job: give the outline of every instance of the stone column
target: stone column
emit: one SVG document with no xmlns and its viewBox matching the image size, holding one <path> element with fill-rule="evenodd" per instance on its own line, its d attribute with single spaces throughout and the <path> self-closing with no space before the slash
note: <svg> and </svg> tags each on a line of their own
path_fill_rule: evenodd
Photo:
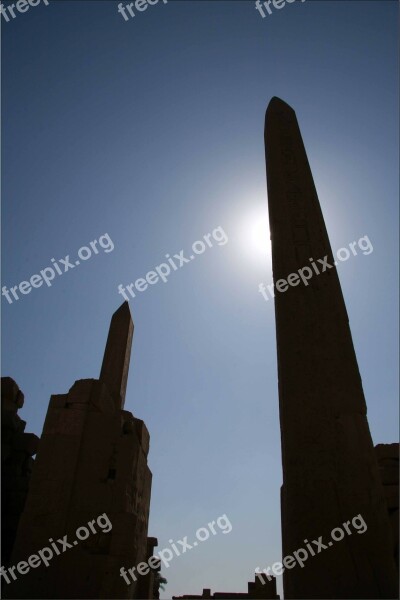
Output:
<svg viewBox="0 0 400 600">
<path fill-rule="evenodd" d="M 124 408 L 126 390 L 129 370 L 131 350 L 134 326 L 132 321 L 128 302 L 124 302 L 114 314 L 111 321 L 99 379 L 106 385 L 110 392 L 116 398 L 116 408 Z"/>
</svg>

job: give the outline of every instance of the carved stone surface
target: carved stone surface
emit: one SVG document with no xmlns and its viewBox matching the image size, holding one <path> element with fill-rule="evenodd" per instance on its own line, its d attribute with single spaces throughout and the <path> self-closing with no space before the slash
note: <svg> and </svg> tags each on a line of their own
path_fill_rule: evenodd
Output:
<svg viewBox="0 0 400 600">
<path fill-rule="evenodd" d="M 390 530 L 383 492 L 366 415 L 366 405 L 343 297 L 322 213 L 295 113 L 291 107 L 278 98 L 272 98 L 266 113 L 265 134 L 268 197 L 274 282 L 311 265 L 311 258 L 320 268 L 320 275 L 315 273 L 306 286 L 301 282 L 283 293 L 275 292 L 275 304 L 283 471 L 282 518 L 283 556 L 290 555 L 299 548 L 305 548 L 305 540 L 331 539 L 330 531 L 360 514 L 369 528 L 362 534 L 353 533 L 308 560 L 302 569 L 298 566 L 284 572 L 285 598 L 397 598 L 397 573 L 391 549 Z M 323 272 L 319 260 L 325 257 L 332 266 Z"/>
<path fill-rule="evenodd" d="M 101 369 L 100 378 L 107 386 L 110 392 L 116 399 L 116 408 L 123 408 L 124 406 L 127 382 L 129 369 L 133 330 L 134 329 L 128 302 L 124 302 L 112 317 Z"/>
</svg>

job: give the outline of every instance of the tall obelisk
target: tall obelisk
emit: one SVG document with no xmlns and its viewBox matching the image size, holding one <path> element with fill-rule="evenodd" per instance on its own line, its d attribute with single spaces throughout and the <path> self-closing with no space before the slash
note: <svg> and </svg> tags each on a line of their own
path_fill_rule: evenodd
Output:
<svg viewBox="0 0 400 600">
<path fill-rule="evenodd" d="M 283 558 L 304 547 L 309 556 L 303 567 L 286 568 L 284 575 L 285 598 L 398 598 L 397 572 L 392 553 L 389 524 L 375 455 L 366 416 L 366 406 L 344 301 L 322 213 L 295 113 L 291 107 L 278 98 L 273 98 L 266 111 L 265 136 L 268 195 L 274 282 L 315 263 L 321 273 L 314 271 L 306 286 L 292 277 L 290 285 L 279 284 L 284 293 L 275 292 L 275 305 L 283 472 L 282 503 Z M 359 515 L 368 528 L 364 533 L 352 525 L 352 519 Z M 321 537 L 326 549 L 312 543 Z M 333 266 L 324 270 L 318 259 Z M 338 526 L 345 532 L 341 540 L 333 539 L 341 537 Z M 351 535 L 342 527 L 347 521 Z M 311 554 L 307 542 L 316 555 Z"/>
</svg>

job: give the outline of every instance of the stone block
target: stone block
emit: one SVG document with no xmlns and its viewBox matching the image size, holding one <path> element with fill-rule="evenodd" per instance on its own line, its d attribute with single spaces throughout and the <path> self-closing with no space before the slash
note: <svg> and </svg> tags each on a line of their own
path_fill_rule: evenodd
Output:
<svg viewBox="0 0 400 600">
<path fill-rule="evenodd" d="M 67 394 L 61 394 L 57 395 L 52 395 L 50 399 L 49 405 L 49 409 L 52 408 L 59 408 L 61 409 L 66 407 L 66 403 L 68 396 Z"/>
<path fill-rule="evenodd" d="M 135 418 L 135 423 L 136 429 L 140 444 L 146 457 L 147 457 L 149 451 L 150 441 L 150 436 L 146 426 L 142 420 Z"/>
<path fill-rule="evenodd" d="M 394 459 L 399 461 L 399 457 L 400 447 L 398 443 L 394 443 L 390 444 L 379 444 L 375 446 L 375 450 L 378 460 L 379 461 L 383 459 Z"/>
<path fill-rule="evenodd" d="M 86 417 L 87 411 L 77 410 L 72 407 L 68 408 L 58 409 L 53 408 L 48 411 L 43 431 L 47 435 L 61 435 L 80 436 L 82 433 Z"/>
<path fill-rule="evenodd" d="M 1 390 L 2 410 L 10 410 L 14 412 L 23 407 L 24 401 L 24 395 L 17 384 L 12 378 L 8 377 L 1 377 Z"/>
<path fill-rule="evenodd" d="M 17 432 L 14 436 L 12 442 L 12 448 L 17 451 L 22 451 L 31 456 L 35 455 L 37 451 L 39 443 L 39 438 L 35 434 L 31 433 L 25 433 Z"/>
<path fill-rule="evenodd" d="M 398 467 L 394 466 L 386 466 L 382 468 L 379 468 L 379 472 L 382 482 L 384 486 L 389 485 L 395 485 L 399 483 L 399 471 Z"/>
<path fill-rule="evenodd" d="M 7 410 L 2 410 L 2 430 L 8 430 L 14 432 L 23 432 L 27 423 L 21 419 L 15 412 Z"/>
<path fill-rule="evenodd" d="M 115 400 L 108 389 L 105 383 L 101 381 L 95 380 L 93 384 L 90 401 L 91 407 L 103 413 L 108 414 L 112 414 L 116 413 Z"/>
<path fill-rule="evenodd" d="M 395 509 L 399 507 L 399 486 L 397 485 L 385 485 L 384 488 L 384 493 L 388 509 L 390 510 Z"/>
</svg>

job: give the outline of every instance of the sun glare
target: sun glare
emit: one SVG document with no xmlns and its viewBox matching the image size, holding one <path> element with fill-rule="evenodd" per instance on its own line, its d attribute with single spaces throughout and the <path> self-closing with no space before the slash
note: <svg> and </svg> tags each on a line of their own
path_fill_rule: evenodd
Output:
<svg viewBox="0 0 400 600">
<path fill-rule="evenodd" d="M 271 250 L 269 224 L 267 211 L 266 208 L 262 210 L 259 209 L 250 214 L 244 221 L 242 227 L 242 242 L 248 256 L 253 260 L 258 262 L 265 261 L 270 261 Z"/>
</svg>

